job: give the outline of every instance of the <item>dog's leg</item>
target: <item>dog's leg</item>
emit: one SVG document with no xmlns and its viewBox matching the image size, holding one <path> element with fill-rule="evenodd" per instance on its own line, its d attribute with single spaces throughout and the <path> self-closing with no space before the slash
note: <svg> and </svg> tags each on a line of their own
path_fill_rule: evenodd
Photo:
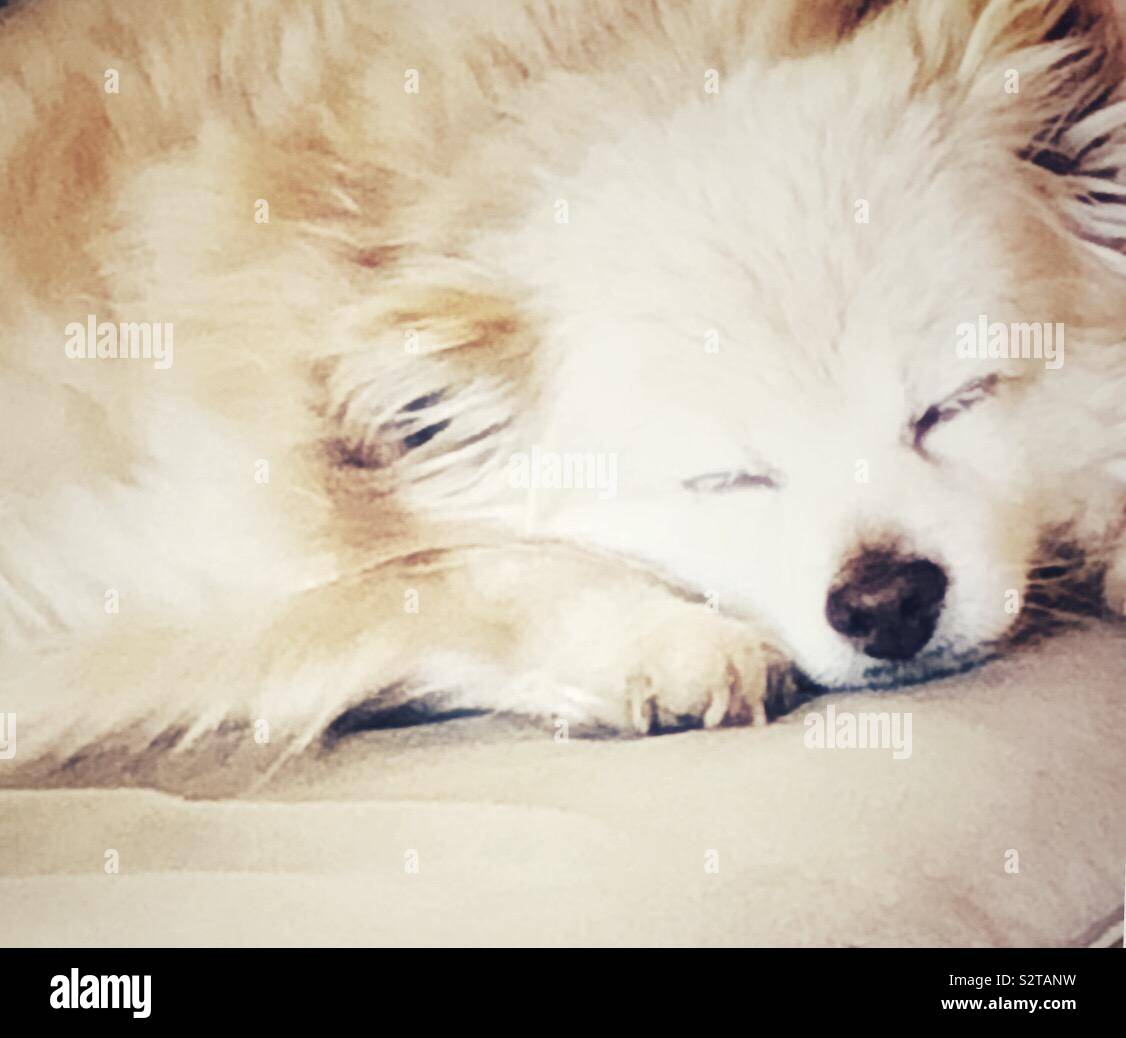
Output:
<svg viewBox="0 0 1126 1038">
<path fill-rule="evenodd" d="M 764 696 L 769 664 L 781 660 L 758 626 L 717 614 L 701 602 L 683 598 L 647 574 L 616 563 L 562 550 L 546 554 L 506 553 L 489 564 L 484 558 L 471 587 L 462 587 L 490 619 L 500 620 L 509 634 L 490 658 L 501 663 L 461 684 L 452 701 L 464 705 L 549 717 L 575 724 L 646 734 L 671 726 L 765 722 Z"/>
<path fill-rule="evenodd" d="M 211 733 L 267 726 L 275 745 L 295 752 L 310 743 L 341 713 L 365 701 L 394 707 L 422 693 L 440 691 L 456 706 L 512 711 L 647 734 L 665 725 L 738 723 L 766 720 L 762 702 L 772 652 L 760 630 L 678 596 L 644 572 L 568 549 L 539 546 L 521 549 L 462 549 L 388 565 L 305 592 L 274 613 L 223 617 L 185 630 L 124 628 L 89 644 L 39 653 L 6 672 L 0 683 L 0 709 L 18 714 L 20 756 L 25 760 L 56 760 L 110 746 L 129 757 L 171 745 L 183 749 Z"/>
</svg>

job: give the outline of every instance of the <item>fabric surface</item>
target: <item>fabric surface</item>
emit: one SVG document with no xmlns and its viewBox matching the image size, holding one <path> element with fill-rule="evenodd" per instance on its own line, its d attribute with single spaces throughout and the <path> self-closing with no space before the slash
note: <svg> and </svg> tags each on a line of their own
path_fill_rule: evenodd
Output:
<svg viewBox="0 0 1126 1038">
<path fill-rule="evenodd" d="M 824 696 L 768 728 L 685 733 L 641 740 L 557 740 L 552 729 L 482 718 L 351 736 L 329 753 L 298 761 L 249 798 L 192 801 L 146 790 L 8 791 L 0 794 L 0 939 L 7 945 L 408 945 L 429 944 L 986 945 L 1085 945 L 1120 931 L 1126 858 L 1125 631 L 1121 625 L 1065 636 L 957 678 L 896 693 Z M 911 712 L 911 756 L 897 761 L 888 749 L 817 749 L 806 746 L 806 714 L 839 710 Z M 119 853 L 119 873 L 106 874 L 106 851 Z"/>
</svg>

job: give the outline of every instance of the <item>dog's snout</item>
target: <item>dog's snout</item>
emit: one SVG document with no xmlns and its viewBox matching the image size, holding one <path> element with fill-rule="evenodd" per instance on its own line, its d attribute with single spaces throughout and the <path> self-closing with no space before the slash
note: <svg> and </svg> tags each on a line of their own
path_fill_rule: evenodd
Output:
<svg viewBox="0 0 1126 1038">
<path fill-rule="evenodd" d="M 906 660 L 917 654 L 932 637 L 942 609 L 948 582 L 945 571 L 932 560 L 906 557 L 892 553 L 868 550 L 846 565 L 838 576 L 827 597 L 826 616 L 830 625 L 869 657 L 888 660 Z"/>
</svg>

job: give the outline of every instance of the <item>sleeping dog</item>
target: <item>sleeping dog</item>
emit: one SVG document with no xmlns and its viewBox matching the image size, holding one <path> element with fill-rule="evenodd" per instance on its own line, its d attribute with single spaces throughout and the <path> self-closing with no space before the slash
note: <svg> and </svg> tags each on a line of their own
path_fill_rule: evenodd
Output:
<svg viewBox="0 0 1126 1038">
<path fill-rule="evenodd" d="M 18 764 L 55 768 L 112 747 L 117 762 L 186 748 L 219 731 L 297 752 L 358 706 L 373 715 L 418 702 L 521 713 L 626 732 L 765 721 L 770 674 L 791 664 L 819 688 L 876 687 L 948 674 L 1001 650 L 1038 591 L 1078 557 L 1103 573 L 1109 603 L 1126 601 L 1126 253 L 1126 109 L 1119 29 L 1110 0 L 707 1 L 505 0 L 496 3 L 219 0 L 23 0 L 0 20 L 3 433 L 0 563 L 1 709 L 18 717 Z"/>
</svg>

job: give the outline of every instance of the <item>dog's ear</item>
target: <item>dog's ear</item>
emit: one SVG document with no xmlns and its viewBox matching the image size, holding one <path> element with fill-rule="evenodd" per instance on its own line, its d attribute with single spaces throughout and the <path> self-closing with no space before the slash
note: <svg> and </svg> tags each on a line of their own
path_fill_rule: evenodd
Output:
<svg viewBox="0 0 1126 1038">
<path fill-rule="evenodd" d="M 346 348 L 325 359 L 321 367 L 326 390 L 326 450 L 337 467 L 365 470 L 381 489 L 406 492 L 418 503 L 453 506 L 491 471 L 505 463 L 504 447 L 530 388 L 533 328 L 516 303 L 498 293 L 495 284 L 487 290 L 462 278 L 430 284 L 405 275 L 381 286 L 378 297 L 343 314 L 347 327 L 335 340 Z"/>
<path fill-rule="evenodd" d="M 1095 112 L 1108 106 L 1122 82 L 1124 68 L 1120 29 L 1111 0 L 991 0 L 980 7 L 958 58 L 956 77 L 968 90 L 968 100 L 993 114 L 1008 113 L 1008 124 L 1023 137 L 1023 156 L 1051 171 L 1069 172 L 1082 160 L 1072 130 Z"/>
<path fill-rule="evenodd" d="M 1005 59 L 1022 54 L 1027 60 L 1030 49 L 1082 42 L 1083 48 L 1108 53 L 1116 51 L 1120 28 L 1115 12 L 1116 0 L 946 0 L 942 4 L 926 0 L 900 0 L 879 9 L 887 14 L 886 20 L 907 26 L 911 47 L 920 66 L 920 82 L 924 84 L 954 77 L 967 83 Z M 1109 64 L 1104 70 L 1107 78 L 1113 78 L 1114 70 Z"/>
<path fill-rule="evenodd" d="M 1035 186 L 1060 210 L 1076 234 L 1096 247 L 1110 265 L 1126 270 L 1126 99 L 1122 87 L 1125 70 L 1121 24 L 1116 16 L 1114 0 L 954 0 L 940 4 L 919 4 L 916 10 L 917 40 L 923 41 L 928 75 L 960 85 L 961 120 L 977 137 L 1003 144 L 1027 163 Z"/>
</svg>

